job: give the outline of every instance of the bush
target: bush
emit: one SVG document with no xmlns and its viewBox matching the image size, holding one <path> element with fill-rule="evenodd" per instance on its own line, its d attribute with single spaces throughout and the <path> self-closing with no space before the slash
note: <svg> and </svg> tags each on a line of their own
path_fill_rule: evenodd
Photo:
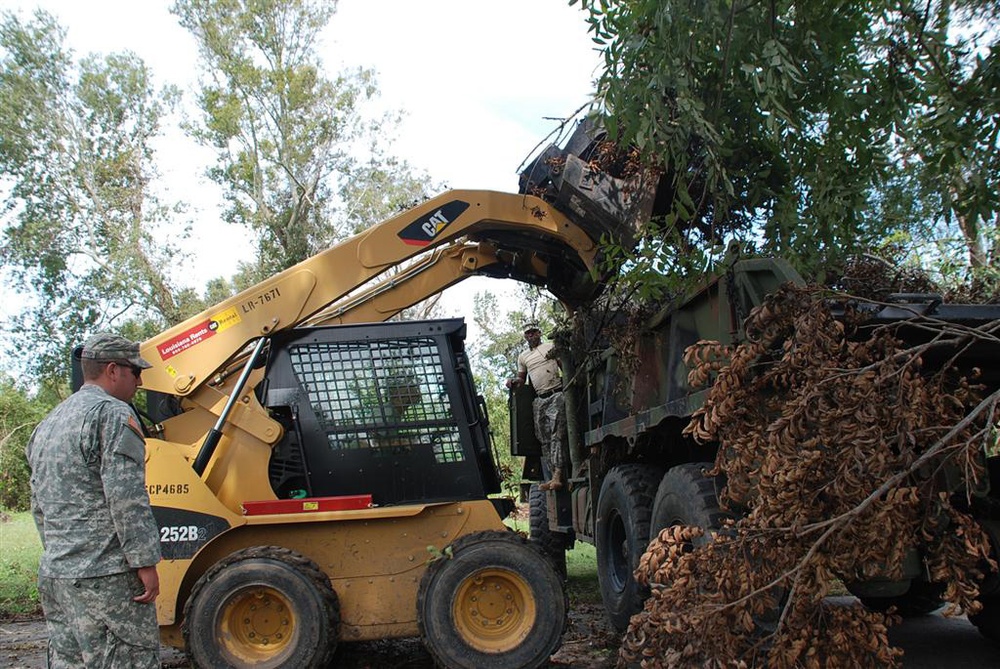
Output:
<svg viewBox="0 0 1000 669">
<path fill-rule="evenodd" d="M 50 404 L 36 397 L 31 396 L 8 376 L 0 376 L 0 508 L 18 511 L 28 510 L 30 501 L 29 477 L 30 473 L 24 451 L 25 447 L 34 428 L 50 408 Z"/>
</svg>

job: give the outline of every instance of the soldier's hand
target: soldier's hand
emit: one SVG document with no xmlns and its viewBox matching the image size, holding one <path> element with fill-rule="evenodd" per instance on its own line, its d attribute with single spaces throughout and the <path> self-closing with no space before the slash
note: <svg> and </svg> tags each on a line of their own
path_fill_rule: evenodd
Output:
<svg viewBox="0 0 1000 669">
<path fill-rule="evenodd" d="M 136 571 L 140 580 L 144 586 L 145 590 L 142 594 L 133 598 L 135 602 L 144 603 L 150 603 L 154 602 L 159 593 L 159 580 L 155 564 L 154 566 L 140 568 Z"/>
</svg>

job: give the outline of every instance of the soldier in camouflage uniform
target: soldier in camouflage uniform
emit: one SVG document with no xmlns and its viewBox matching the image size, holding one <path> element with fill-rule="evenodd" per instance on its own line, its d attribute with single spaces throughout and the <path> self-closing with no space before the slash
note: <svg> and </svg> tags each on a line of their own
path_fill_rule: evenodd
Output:
<svg viewBox="0 0 1000 669">
<path fill-rule="evenodd" d="M 48 662 L 51 668 L 82 667 L 110 669 L 159 668 L 159 638 L 154 601 L 160 590 L 156 566 L 160 559 L 158 530 L 150 508 L 144 473 L 145 445 L 140 426 L 129 404 L 139 384 L 142 370 L 151 366 L 139 356 L 139 345 L 116 335 L 98 334 L 86 341 L 80 356 L 85 385 L 54 409 L 37 427 L 25 449 L 31 470 L 31 507 L 44 549 L 39 569 L 39 592 L 49 631 Z"/>
<path fill-rule="evenodd" d="M 563 451 L 566 438 L 566 420 L 560 368 L 558 362 L 554 357 L 554 344 L 541 342 L 541 329 L 532 323 L 524 329 L 524 336 L 529 348 L 517 357 L 517 376 L 507 382 L 508 388 L 515 388 L 529 380 L 536 394 L 532 404 L 535 433 L 543 448 L 543 462 L 551 475 L 551 479 L 539 485 L 541 490 L 557 490 L 563 487 L 564 472 Z"/>
</svg>

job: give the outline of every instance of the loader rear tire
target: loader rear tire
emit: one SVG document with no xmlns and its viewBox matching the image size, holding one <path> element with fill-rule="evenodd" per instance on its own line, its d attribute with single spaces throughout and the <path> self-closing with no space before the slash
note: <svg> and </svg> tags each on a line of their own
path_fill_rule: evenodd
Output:
<svg viewBox="0 0 1000 669">
<path fill-rule="evenodd" d="M 558 648 L 567 620 L 568 603 L 562 580 L 546 557 L 517 533 L 500 531 L 476 532 L 461 538 L 446 548 L 443 555 L 428 566 L 419 586 L 417 620 L 423 643 L 438 664 L 449 669 L 507 669 L 511 667 L 533 668 L 547 666 L 550 655 Z"/>
<path fill-rule="evenodd" d="M 339 603 L 328 578 L 315 563 L 302 555 L 282 547 L 264 546 L 245 549 L 232 554 L 209 569 L 196 583 L 185 606 L 182 628 L 188 657 L 194 666 L 208 668 L 232 667 L 266 669 L 281 667 L 319 668 L 327 666 L 336 649 L 339 631 Z"/>
<path fill-rule="evenodd" d="M 536 545 L 552 562 L 557 572 L 565 582 L 567 575 L 567 566 L 566 559 L 567 537 L 563 534 L 552 531 L 549 526 L 547 496 L 546 492 L 539 489 L 537 484 L 531 484 L 529 491 L 529 541 Z"/>
<path fill-rule="evenodd" d="M 595 533 L 598 579 L 605 610 L 611 623 L 616 630 L 625 631 L 632 616 L 641 610 L 649 590 L 637 584 L 633 574 L 650 541 L 650 523 L 653 498 L 663 474 L 663 468 L 648 465 L 628 464 L 615 467 L 605 476 L 598 501 Z"/>
</svg>

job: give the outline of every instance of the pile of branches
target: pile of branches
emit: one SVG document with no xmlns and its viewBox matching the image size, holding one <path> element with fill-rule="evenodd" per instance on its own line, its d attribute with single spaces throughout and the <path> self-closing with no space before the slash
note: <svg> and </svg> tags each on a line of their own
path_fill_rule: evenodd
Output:
<svg viewBox="0 0 1000 669">
<path fill-rule="evenodd" d="M 955 344 L 948 337 L 975 335 L 942 333 L 917 347 L 906 347 L 889 327 L 859 334 L 860 313 L 843 301 L 835 318 L 826 295 L 817 289 L 786 287 L 766 300 L 747 320 L 748 342 L 732 348 L 704 341 L 687 350 L 691 383 L 712 386 L 706 402 L 686 429 L 697 441 L 720 445 L 713 475 L 726 476 L 720 501 L 737 519 L 713 531 L 713 540 L 695 548 L 702 529 L 675 525 L 662 531 L 642 558 L 636 577 L 652 589 L 643 611 L 634 616 L 621 648 L 621 664 L 640 662 L 645 667 L 708 666 L 899 666 L 902 651 L 889 645 L 886 632 L 896 616 L 868 610 L 859 604 L 838 606 L 823 601 L 835 581 L 863 581 L 879 576 L 899 580 L 904 554 L 919 548 L 932 582 L 941 583 L 950 609 L 977 612 L 978 583 L 992 564 L 987 538 L 968 513 L 968 499 L 946 487 L 951 472 L 973 490 L 985 480 L 984 443 L 994 438 L 999 390 L 986 397 L 972 370 L 960 375 L 952 365 L 925 370 L 922 357 L 933 347 Z"/>
</svg>

